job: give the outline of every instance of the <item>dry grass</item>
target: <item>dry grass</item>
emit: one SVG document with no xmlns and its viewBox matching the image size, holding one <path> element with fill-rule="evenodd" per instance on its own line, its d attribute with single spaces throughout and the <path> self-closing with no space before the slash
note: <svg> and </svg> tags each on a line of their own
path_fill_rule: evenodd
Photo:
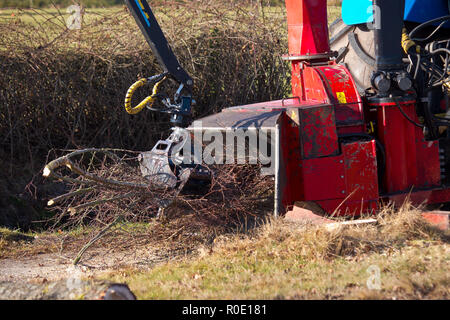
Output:
<svg viewBox="0 0 450 320">
<path fill-rule="evenodd" d="M 449 282 L 449 272 L 450 248 L 448 244 L 448 235 L 434 229 L 421 219 L 419 211 L 407 205 L 398 211 L 387 208 L 379 215 L 379 222 L 376 226 L 350 227 L 332 232 L 316 227 L 304 229 L 280 220 L 274 220 L 258 229 L 251 235 L 227 235 L 216 238 L 211 245 L 200 247 L 197 257 L 190 257 L 178 262 L 168 262 L 146 272 L 137 272 L 131 269 L 112 274 L 107 278 L 127 282 L 138 297 L 146 299 L 334 299 L 367 299 L 371 298 L 396 299 L 450 299 Z M 381 290 L 369 290 L 366 285 L 369 275 L 366 270 L 373 265 L 379 267 L 381 274 Z"/>
<path fill-rule="evenodd" d="M 31 233 L 22 233 L 22 232 L 1 227 L 0 230 L 0 259 L 12 258 L 24 256 L 30 256 L 35 255 L 41 253 L 49 252 L 51 246 L 48 246 L 48 243 L 42 244 L 38 244 L 36 240 L 35 235 Z"/>
<path fill-rule="evenodd" d="M 143 224 L 118 224 L 113 231 L 93 246 L 96 253 L 129 252 L 149 246 L 164 258 L 144 270 L 130 267 L 112 272 L 101 277 L 113 281 L 126 282 L 139 298 L 144 299 L 450 299 L 449 261 L 450 257 L 449 234 L 433 228 L 421 218 L 420 210 L 407 204 L 397 210 L 387 206 L 378 216 L 376 225 L 346 227 L 329 232 L 322 228 L 311 226 L 302 227 L 279 219 L 272 219 L 257 228 L 245 228 L 244 223 L 239 228 L 227 229 L 208 223 L 200 223 L 193 215 L 182 216 L 163 223 L 159 221 Z M 35 234 L 22 234 L 2 229 L 0 238 L 1 258 L 21 257 L 50 252 L 71 257 L 99 230 L 95 227 L 80 227 L 71 231 Z M 367 288 L 368 270 L 372 265 L 380 269 L 381 290 L 371 290 Z"/>
</svg>

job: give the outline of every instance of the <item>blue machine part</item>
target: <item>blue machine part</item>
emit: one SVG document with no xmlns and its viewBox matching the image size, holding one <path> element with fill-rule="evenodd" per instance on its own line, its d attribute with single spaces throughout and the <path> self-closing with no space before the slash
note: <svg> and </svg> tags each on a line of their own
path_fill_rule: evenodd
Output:
<svg viewBox="0 0 450 320">
<path fill-rule="evenodd" d="M 373 23 L 373 0 L 343 0 L 342 5 L 342 18 L 345 24 L 349 25 L 353 25 L 367 23 Z"/>
<path fill-rule="evenodd" d="M 422 23 L 442 16 L 449 15 L 450 0 L 405 0 L 405 14 L 404 19 L 407 21 Z M 343 0 L 342 5 L 342 18 L 345 24 L 352 25 L 366 23 L 373 23 L 373 8 L 372 10 L 373 0 Z M 450 27 L 450 23 L 446 23 L 445 27 Z"/>
</svg>

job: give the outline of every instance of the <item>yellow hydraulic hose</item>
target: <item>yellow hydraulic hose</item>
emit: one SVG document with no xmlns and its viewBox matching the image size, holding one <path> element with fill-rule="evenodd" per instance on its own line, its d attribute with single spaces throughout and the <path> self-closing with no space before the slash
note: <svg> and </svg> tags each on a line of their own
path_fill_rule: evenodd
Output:
<svg viewBox="0 0 450 320">
<path fill-rule="evenodd" d="M 148 80 L 145 78 L 139 80 L 132 85 L 131 85 L 126 94 L 125 101 L 125 109 L 128 114 L 136 114 L 142 111 L 143 108 L 147 105 L 152 106 L 156 99 L 156 95 L 157 95 L 160 84 L 167 78 L 165 77 L 155 84 L 152 91 L 152 95 L 147 97 L 143 100 L 136 106 L 134 107 L 131 106 L 131 100 L 133 95 L 138 88 L 146 84 Z"/>
<path fill-rule="evenodd" d="M 421 50 L 420 46 L 416 44 L 413 40 L 410 39 L 408 34 L 406 28 L 403 28 L 402 31 L 402 35 L 401 44 L 406 54 L 409 54 L 409 52 L 408 52 L 411 47 L 415 47 L 415 52 L 420 54 Z"/>
</svg>

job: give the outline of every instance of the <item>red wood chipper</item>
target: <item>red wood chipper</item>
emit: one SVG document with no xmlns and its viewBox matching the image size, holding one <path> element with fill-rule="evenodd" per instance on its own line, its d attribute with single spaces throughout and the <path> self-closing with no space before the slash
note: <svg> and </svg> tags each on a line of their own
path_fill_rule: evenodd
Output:
<svg viewBox="0 0 450 320">
<path fill-rule="evenodd" d="M 229 108 L 216 115 L 201 119 L 203 127 L 233 130 L 248 125 L 258 128 L 272 127 L 276 130 L 275 165 L 276 213 L 282 213 L 296 201 L 313 203 L 329 214 L 356 215 L 377 209 L 381 200 L 401 203 L 408 195 L 413 203 L 442 203 L 450 200 L 450 190 L 446 186 L 445 172 L 447 168 L 447 133 L 439 133 L 440 123 L 433 123 L 431 95 L 427 93 L 427 102 L 419 94 L 403 60 L 406 54 L 401 47 L 404 4 L 400 1 L 375 1 L 375 6 L 380 12 L 378 26 L 373 32 L 375 45 L 375 66 L 371 81 L 372 89 L 361 96 L 351 74 L 345 65 L 337 63 L 338 53 L 330 50 L 326 0 L 286 0 L 289 47 L 289 54 L 283 57 L 292 64 L 292 98 Z M 446 97 L 442 95 L 437 97 L 439 108 Z M 441 105 L 445 108 L 434 112 L 446 113 L 445 103 Z M 425 120 L 419 121 L 420 114 Z M 449 52 L 445 51 L 446 59 Z"/>
<path fill-rule="evenodd" d="M 426 40 L 426 48 L 413 41 L 413 37 L 428 31 L 430 22 L 415 25 L 413 32 L 408 32 L 404 19 L 405 1 L 375 0 L 373 5 L 374 21 L 365 25 L 371 27 L 375 54 L 373 71 L 370 81 L 371 86 L 361 93 L 345 64 L 339 62 L 341 53 L 330 49 L 326 0 L 286 0 L 289 52 L 284 58 L 292 64 L 292 97 L 280 100 L 232 107 L 197 121 L 186 129 L 194 136 L 198 131 L 200 137 L 208 131 L 229 134 L 270 131 L 272 166 L 268 173 L 275 177 L 275 214 L 282 214 L 296 202 L 310 203 L 329 214 L 358 216 L 363 213 L 376 211 L 381 200 L 400 203 L 408 196 L 413 203 L 443 203 L 450 200 L 450 189 L 446 187 L 449 147 L 447 130 L 450 120 L 436 115 L 447 112 L 449 40 L 446 32 Z M 168 75 L 178 80 L 181 84 L 174 100 L 179 104 L 166 102 L 166 111 L 172 114 L 173 122 L 181 127 L 185 124 L 190 108 L 190 89 L 192 82 L 170 52 L 161 52 L 157 42 L 163 35 L 158 36 L 146 26 L 156 23 L 149 7 L 144 1 L 127 0 L 128 5 L 166 71 L 154 83 Z M 171 163 L 174 158 L 170 150 L 185 142 L 180 128 L 176 128 L 170 138 L 159 142 L 152 151 L 143 155 L 143 172 L 172 172 L 176 181 L 176 174 Z M 434 19 L 441 24 L 449 20 L 448 14 L 440 19 Z M 194 156 L 184 162 L 200 164 Z"/>
<path fill-rule="evenodd" d="M 129 89 L 124 103 L 128 113 L 136 113 L 146 107 L 154 111 L 169 113 L 174 126 L 172 136 L 158 142 L 152 151 L 141 154 L 141 170 L 144 175 L 172 187 L 184 186 L 187 180 L 207 180 L 209 172 L 203 163 L 213 160 L 219 163 L 227 152 L 217 149 L 205 158 L 205 137 L 231 136 L 245 154 L 244 161 L 261 155 L 260 149 L 269 149 L 265 156 L 270 159 L 263 174 L 273 175 L 275 183 L 274 214 L 284 214 L 295 202 L 302 202 L 328 214 L 355 216 L 376 211 L 384 200 L 401 204 L 407 196 L 415 204 L 445 203 L 450 200 L 449 178 L 450 162 L 450 118 L 445 117 L 448 107 L 448 90 L 450 86 L 450 40 L 447 26 L 450 19 L 448 5 L 436 15 L 424 21 L 404 21 L 405 11 L 420 2 L 403 0 L 344 1 L 344 7 L 366 3 L 363 13 L 370 13 L 370 18 L 347 25 L 330 40 L 326 0 L 286 0 L 289 52 L 284 57 L 292 66 L 292 96 L 280 100 L 227 108 L 216 114 L 190 122 L 192 80 L 179 64 L 164 36 L 146 0 L 126 0 L 127 5 L 164 70 L 162 74 L 138 81 Z M 356 83 L 349 64 L 364 63 L 350 60 L 350 51 L 363 58 L 372 68 L 366 80 L 358 78 Z M 135 90 L 146 83 L 154 84 L 153 93 L 135 107 L 131 107 L 131 98 Z M 159 84 L 169 77 L 180 85 L 173 99 L 158 94 Z M 365 52 L 358 40 L 358 29 L 369 35 L 373 53 Z M 349 39 L 343 47 L 333 51 L 329 45 L 344 37 Z M 224 149 L 228 150 L 230 142 L 225 139 Z M 196 144 L 196 137 L 203 141 L 199 148 Z M 152 105 L 157 99 L 163 108 Z M 256 137 L 256 143 L 251 143 L 252 137 Z"/>
</svg>

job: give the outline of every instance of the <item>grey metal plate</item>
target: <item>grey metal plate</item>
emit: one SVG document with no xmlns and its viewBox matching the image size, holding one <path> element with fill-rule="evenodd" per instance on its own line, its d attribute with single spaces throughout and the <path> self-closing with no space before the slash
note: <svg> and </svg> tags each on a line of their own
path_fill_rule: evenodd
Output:
<svg viewBox="0 0 450 320">
<path fill-rule="evenodd" d="M 231 111 L 227 110 L 220 113 L 196 120 L 196 122 L 201 121 L 201 127 L 198 127 L 194 124 L 187 128 L 189 130 L 206 130 L 210 129 L 229 130 L 243 129 L 247 130 L 256 129 L 268 129 L 275 128 L 282 110 L 270 111 Z"/>
</svg>

